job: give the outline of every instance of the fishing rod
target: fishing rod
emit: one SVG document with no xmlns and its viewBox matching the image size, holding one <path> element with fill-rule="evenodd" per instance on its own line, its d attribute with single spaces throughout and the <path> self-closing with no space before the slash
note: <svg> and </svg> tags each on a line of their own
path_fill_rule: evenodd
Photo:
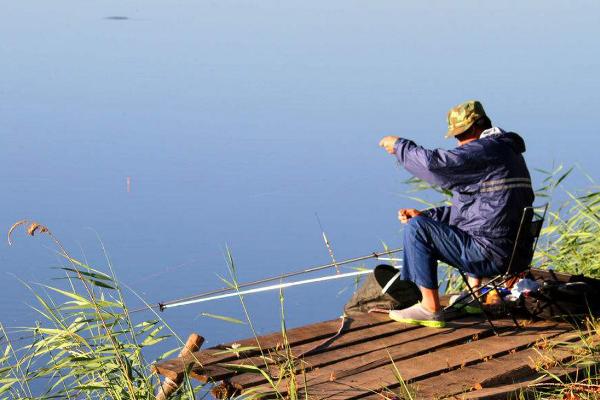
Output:
<svg viewBox="0 0 600 400">
<path fill-rule="evenodd" d="M 368 255 L 361 256 L 331 263 L 320 265 L 282 274 L 275 276 L 239 284 L 233 287 L 232 286 L 205 292 L 193 295 L 159 303 L 156 305 L 148 305 L 131 311 L 132 313 L 157 308 L 162 311 L 171 306 L 172 304 L 190 301 L 211 296 L 214 296 L 230 292 L 236 292 L 233 294 L 237 295 L 239 290 L 245 288 L 284 279 L 303 274 L 306 274 L 334 267 L 358 262 L 373 258 L 378 259 L 382 256 L 393 254 L 400 252 L 402 248 L 387 250 L 380 252 L 374 252 Z M 339 275 L 336 276 L 344 277 Z"/>
<path fill-rule="evenodd" d="M 216 300 L 237 296 L 257 293 L 307 284 L 332 280 L 348 277 L 368 274 L 374 272 L 369 269 L 365 269 L 365 270 L 343 273 L 321 277 L 302 280 L 278 284 L 255 288 L 212 296 L 199 298 L 192 300 L 176 302 L 171 302 L 168 304 L 163 304 L 162 310 L 169 308 Z"/>
</svg>

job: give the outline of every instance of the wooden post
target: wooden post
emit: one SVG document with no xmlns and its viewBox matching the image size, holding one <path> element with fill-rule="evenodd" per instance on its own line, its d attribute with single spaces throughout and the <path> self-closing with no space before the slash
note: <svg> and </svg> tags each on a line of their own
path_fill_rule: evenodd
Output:
<svg viewBox="0 0 600 400">
<path fill-rule="evenodd" d="M 184 376 L 182 374 L 173 379 L 166 376 L 156 396 L 156 400 L 165 400 L 169 398 L 169 396 L 177 390 L 183 381 Z M 179 354 L 179 357 L 186 357 L 199 350 L 204 341 L 203 337 L 193 332 L 188 338 L 183 348 Z"/>
</svg>

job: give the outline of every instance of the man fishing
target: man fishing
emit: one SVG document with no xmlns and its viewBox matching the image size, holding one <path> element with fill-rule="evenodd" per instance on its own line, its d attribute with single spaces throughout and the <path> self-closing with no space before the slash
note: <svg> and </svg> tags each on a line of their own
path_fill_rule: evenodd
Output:
<svg viewBox="0 0 600 400">
<path fill-rule="evenodd" d="M 405 138 L 387 135 L 379 143 L 387 152 L 396 156 L 402 166 L 415 177 L 453 192 L 452 205 L 419 211 L 415 209 L 401 209 L 398 213 L 399 220 L 406 225 L 404 232 L 404 261 L 401 275 L 402 279 L 413 281 L 421 291 L 422 301 L 406 309 L 390 311 L 390 318 L 400 322 L 436 327 L 445 327 L 439 299 L 437 273 L 437 264 L 439 260 L 461 269 L 469 276 L 469 283 L 474 287 L 480 285 L 482 278 L 504 273 L 524 207 L 532 205 L 534 198 L 529 172 L 522 154 L 525 150 L 524 140 L 517 134 L 493 127 L 480 101 L 468 101 L 451 109 L 447 115 L 448 127 L 446 138 L 455 137 L 459 146 L 452 150 L 426 149 Z"/>
</svg>

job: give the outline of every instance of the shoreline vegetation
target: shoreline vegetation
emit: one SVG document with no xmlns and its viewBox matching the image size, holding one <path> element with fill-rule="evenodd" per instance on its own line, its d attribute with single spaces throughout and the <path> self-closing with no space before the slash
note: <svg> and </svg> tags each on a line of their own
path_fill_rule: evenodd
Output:
<svg viewBox="0 0 600 400">
<path fill-rule="evenodd" d="M 9 241 L 24 226 L 28 235 L 45 235 L 53 241 L 64 261 L 61 271 L 65 284 L 61 286 L 35 285 L 21 282 L 36 303 L 34 307 L 40 317 L 28 327 L 9 332 L 0 320 L 0 399 L 155 399 L 161 384 L 159 377 L 151 369 L 153 362 L 172 356 L 182 349 L 184 342 L 177 334 L 154 310 L 150 309 L 152 317 L 142 322 L 134 322 L 120 283 L 107 256 L 107 272 L 103 272 L 72 257 L 47 227 L 35 222 L 21 220 L 9 230 Z M 566 191 L 561 185 L 573 170 L 560 167 L 553 171 L 540 171 L 547 175 L 536 195 L 538 200 L 549 201 L 559 189 L 564 200 L 551 206 L 534 259 L 534 265 L 540 268 L 550 268 L 563 272 L 600 278 L 600 188 L 590 177 L 590 186 L 577 192 Z M 559 378 L 552 384 L 532 388 L 534 399 L 594 399 L 600 396 L 600 381 L 594 372 L 577 380 L 563 382 Z M 590 318 L 586 333 L 589 338 L 577 350 L 578 356 L 569 365 L 587 365 L 591 372 L 600 360 L 598 341 L 600 337 L 600 322 Z M 278 380 L 287 379 L 289 383 L 288 395 L 274 394 L 279 399 L 298 399 L 296 388 L 304 388 L 303 373 L 298 374 L 296 361 L 288 346 L 282 348 L 283 360 L 279 367 Z M 186 375 L 179 389 L 169 398 L 176 399 L 206 398 L 211 385 L 194 384 Z M 144 355 L 148 349 L 167 341 L 176 347 L 150 362 Z M 398 370 L 399 387 L 398 398 L 414 399 L 410 384 L 403 381 Z M 231 278 L 228 284 L 237 289 L 236 267 L 230 250 L 226 253 Z M 268 372 L 252 365 L 234 367 L 261 374 L 276 388 L 277 384 Z M 453 274 L 447 272 L 443 277 L 448 291 L 455 291 L 459 282 Z M 257 336 L 242 295 L 240 301 L 251 334 Z M 285 337 L 284 293 L 280 292 L 281 314 L 281 330 Z M 410 183 L 414 191 L 433 189 L 413 179 Z M 226 317 L 217 316 L 233 323 L 243 322 Z M 226 350 L 239 353 L 243 347 Z"/>
</svg>

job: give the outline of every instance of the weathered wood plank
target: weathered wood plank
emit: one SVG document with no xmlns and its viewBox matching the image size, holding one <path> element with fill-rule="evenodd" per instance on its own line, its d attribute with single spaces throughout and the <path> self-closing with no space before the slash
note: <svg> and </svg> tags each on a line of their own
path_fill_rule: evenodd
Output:
<svg viewBox="0 0 600 400">
<path fill-rule="evenodd" d="M 291 346 L 324 339 L 336 333 L 340 327 L 341 318 L 332 320 L 303 326 L 290 329 L 286 331 L 286 335 Z M 367 314 L 346 318 L 346 324 L 345 331 L 349 332 L 383 324 L 387 324 L 391 322 L 387 315 L 374 314 Z M 282 337 L 281 332 L 274 332 L 258 338 L 260 344 L 263 349 L 273 348 L 282 344 Z M 236 342 L 242 346 L 256 346 L 257 342 L 255 338 L 249 338 Z M 231 344 L 215 346 L 214 349 L 225 349 L 231 346 Z"/>
<path fill-rule="evenodd" d="M 543 385 L 550 383 L 557 383 L 555 376 L 560 379 L 566 379 L 581 372 L 577 367 L 564 368 L 560 367 L 554 367 L 547 371 L 555 377 L 544 373 L 536 373 L 527 378 L 517 382 L 504 385 L 477 390 L 448 397 L 446 398 L 465 400 L 504 400 L 511 399 L 515 400 L 520 399 L 533 399 L 540 398 L 533 395 L 534 390 L 543 391 Z"/>
<path fill-rule="evenodd" d="M 597 376 L 600 365 L 572 366 L 567 367 L 563 364 L 576 357 L 577 349 L 569 349 L 568 347 L 543 353 L 550 356 L 550 364 L 559 364 L 555 366 L 550 366 L 541 371 L 537 371 L 528 377 L 516 380 L 503 385 L 495 380 L 483 382 L 482 389 L 457 395 L 455 398 L 466 399 L 493 399 L 524 398 L 539 399 L 539 393 L 543 393 L 546 389 L 552 389 L 551 385 L 556 385 L 563 386 L 558 382 L 570 382 L 585 381 L 589 374 Z M 586 339 L 586 346 L 596 346 L 600 341 L 600 337 L 596 335 Z M 580 338 L 580 333 L 573 332 L 573 334 Z"/>
<path fill-rule="evenodd" d="M 390 360 L 398 361 L 427 353 L 442 347 L 471 340 L 493 334 L 488 322 L 481 321 L 470 326 L 461 321 L 449 322 L 448 328 L 440 329 L 425 328 L 415 331 L 404 333 L 405 339 L 400 338 L 399 343 L 376 343 L 377 347 L 373 347 L 371 352 L 353 357 L 306 373 L 306 379 L 310 387 L 329 382 L 333 377 L 337 380 L 356 374 L 366 373 L 379 367 L 390 365 Z M 497 324 L 499 328 L 506 327 L 513 327 L 511 320 L 499 320 Z M 263 386 L 264 390 L 271 391 L 271 387 Z"/>
<path fill-rule="evenodd" d="M 533 325 L 524 330 L 506 335 L 494 336 L 453 347 L 441 349 L 430 353 L 396 362 L 396 367 L 405 381 L 409 382 L 428 377 L 472 363 L 479 362 L 490 357 L 495 357 L 511 350 L 529 346 L 541 339 L 555 336 L 568 331 L 570 327 L 560 326 L 546 322 L 540 322 Z M 308 381 L 309 394 L 320 399 L 344 399 L 359 398 L 372 392 L 376 392 L 386 387 L 392 388 L 398 386 L 398 382 L 391 367 L 390 363 L 387 365 L 363 371 L 346 371 L 351 374 L 331 382 L 319 382 L 323 377 Z"/>
<path fill-rule="evenodd" d="M 472 338 L 473 335 L 480 335 L 490 330 L 488 326 L 483 324 L 480 319 L 471 317 L 463 320 L 451 322 L 447 328 L 441 329 L 413 329 L 405 329 L 411 326 L 398 323 L 391 326 L 399 326 L 396 330 L 387 335 L 373 336 L 364 337 L 359 340 L 341 340 L 345 335 L 340 338 L 340 345 L 330 348 L 323 352 L 310 356 L 303 357 L 301 364 L 305 372 L 318 368 L 318 374 L 306 373 L 307 378 L 328 373 L 333 374 L 337 371 L 343 371 L 349 368 L 357 369 L 381 359 L 389 361 L 388 348 L 395 357 L 400 357 L 401 352 L 406 358 L 418 352 L 428 351 L 440 345 L 446 345 L 453 341 L 460 341 Z M 245 388 L 266 382 L 265 378 L 258 375 L 244 374 L 232 378 L 231 382 Z M 419 340 L 428 340 L 429 349 L 424 349 L 422 345 L 415 344 Z M 399 346 L 403 346 L 401 351 L 393 349 Z M 274 374 L 278 371 L 274 369 L 270 372 Z"/>
<path fill-rule="evenodd" d="M 187 357 L 171 359 L 154 365 L 154 370 L 158 373 L 165 376 L 177 376 L 183 373 L 188 365 L 193 362 L 195 369 L 212 364 L 237 360 L 238 356 L 232 352 L 223 352 L 235 343 L 228 343 L 219 345 L 202 351 L 196 352 Z M 291 329 L 286 332 L 290 345 L 295 346 L 308 343 L 313 343 L 331 336 L 337 332 L 340 326 L 341 318 Z M 392 323 L 387 316 L 375 313 L 362 315 L 347 319 L 345 333 L 380 325 Z M 263 350 L 273 349 L 283 344 L 283 338 L 280 331 L 258 337 L 258 342 Z M 254 337 L 236 342 L 242 347 L 257 346 L 257 341 Z M 243 356 L 250 357 L 260 354 L 260 350 L 253 350 L 243 353 Z"/>
<path fill-rule="evenodd" d="M 529 348 L 463 368 L 458 369 L 416 382 L 412 386 L 418 398 L 438 398 L 444 396 L 455 396 L 463 393 L 490 387 L 508 384 L 512 384 L 517 381 L 537 374 L 536 367 L 547 361 L 542 350 Z M 558 349 L 551 352 L 552 359 L 557 362 L 565 362 L 573 357 L 573 353 L 565 349 Z M 580 339 L 580 334 L 568 332 L 552 339 L 565 342 L 576 341 Z"/>
<path fill-rule="evenodd" d="M 305 366 L 309 369 L 313 368 L 322 364 L 319 359 L 328 355 L 333 355 L 337 359 L 345 356 L 347 346 L 357 343 L 369 342 L 381 338 L 407 331 L 418 329 L 419 327 L 414 325 L 391 323 L 372 326 L 364 329 L 344 332 L 338 337 L 322 346 L 314 347 L 320 343 L 311 342 L 295 346 L 291 346 L 290 350 L 294 358 L 301 357 L 304 361 Z M 222 368 L 226 364 L 239 364 L 260 366 L 265 368 L 265 364 L 271 365 L 275 365 L 287 355 L 282 354 L 282 349 L 277 352 L 271 350 L 267 350 L 266 358 L 270 360 L 266 364 L 263 356 L 247 357 L 225 363 L 218 363 L 205 366 L 194 370 L 194 373 L 203 380 L 209 377 L 216 381 L 226 379 L 235 375 L 235 372 Z M 248 375 L 256 380 L 264 380 L 264 377 L 257 375 Z M 336 352 L 335 350 L 344 347 L 343 351 Z M 307 363 L 311 364 L 309 367 Z"/>
</svg>

